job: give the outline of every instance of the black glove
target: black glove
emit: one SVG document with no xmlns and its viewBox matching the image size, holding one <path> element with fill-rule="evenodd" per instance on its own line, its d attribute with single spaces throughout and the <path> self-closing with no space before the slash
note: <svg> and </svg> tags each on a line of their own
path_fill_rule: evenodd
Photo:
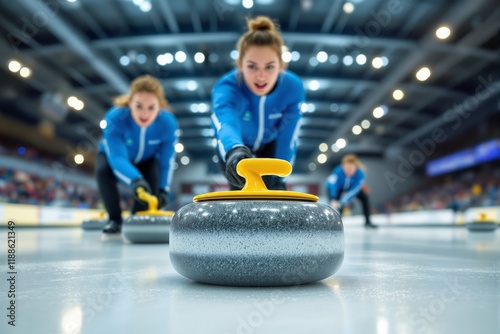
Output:
<svg viewBox="0 0 500 334">
<path fill-rule="evenodd" d="M 244 159 L 251 158 L 253 157 L 252 153 L 248 147 L 244 146 L 239 146 L 230 150 L 226 155 L 226 168 L 225 173 L 226 177 L 230 183 L 234 186 L 239 187 L 243 187 L 245 183 L 245 179 L 238 175 L 236 171 L 236 167 L 239 162 Z"/>
<path fill-rule="evenodd" d="M 158 193 L 158 209 L 161 209 L 167 206 L 168 202 L 168 193 L 166 190 L 162 189 L 160 189 Z"/>
<path fill-rule="evenodd" d="M 138 178 L 134 180 L 133 179 L 132 184 L 133 194 L 136 201 L 142 202 L 146 203 L 143 200 L 138 197 L 138 193 L 137 192 L 138 188 L 142 187 L 144 190 L 150 194 L 151 194 L 151 189 L 147 181 L 143 178 Z"/>
<path fill-rule="evenodd" d="M 287 188 L 286 184 L 280 177 L 276 176 L 264 176 L 263 178 L 267 188 L 270 190 L 287 190 Z"/>
</svg>

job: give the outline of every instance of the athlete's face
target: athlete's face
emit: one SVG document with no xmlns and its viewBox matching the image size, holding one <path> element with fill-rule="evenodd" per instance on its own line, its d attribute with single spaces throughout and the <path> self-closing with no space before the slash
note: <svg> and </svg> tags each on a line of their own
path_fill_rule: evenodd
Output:
<svg viewBox="0 0 500 334">
<path fill-rule="evenodd" d="M 351 177 L 355 174 L 357 168 L 355 164 L 349 162 L 342 164 L 342 166 L 343 170 L 346 175 L 346 176 Z"/>
<path fill-rule="evenodd" d="M 276 52 L 270 46 L 250 46 L 246 51 L 244 56 L 239 65 L 240 70 L 243 75 L 244 82 L 251 91 L 258 96 L 262 96 L 267 94 L 274 88 L 280 72 L 284 69 Z"/>
<path fill-rule="evenodd" d="M 138 92 L 133 95 L 131 100 L 129 106 L 133 120 L 141 127 L 147 127 L 153 123 L 157 116 L 160 110 L 159 102 L 157 97 L 153 94 L 146 92 Z"/>
</svg>

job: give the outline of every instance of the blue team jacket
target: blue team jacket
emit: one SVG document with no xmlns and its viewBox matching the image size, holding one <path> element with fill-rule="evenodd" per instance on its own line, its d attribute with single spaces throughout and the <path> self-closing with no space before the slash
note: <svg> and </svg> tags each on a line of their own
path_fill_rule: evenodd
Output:
<svg viewBox="0 0 500 334">
<path fill-rule="evenodd" d="M 339 193 L 342 193 L 340 200 L 341 205 L 345 205 L 349 202 L 360 192 L 362 187 L 365 182 L 365 173 L 360 169 L 358 167 L 355 173 L 352 177 L 347 177 L 344 172 L 341 166 L 336 166 L 331 175 L 328 177 L 326 186 L 328 191 L 330 200 L 337 199 Z"/>
<path fill-rule="evenodd" d="M 165 110 L 161 110 L 155 121 L 149 127 L 139 127 L 132 117 L 129 107 L 113 107 L 108 112 L 105 117 L 107 125 L 103 132 L 103 137 L 99 146 L 99 151 L 105 153 L 109 163 L 115 175 L 119 180 L 129 186 L 133 180 L 142 176 L 138 169 L 134 166 L 141 162 L 153 158 L 158 159 L 160 168 L 159 183 L 159 188 L 168 191 L 170 186 L 173 170 L 172 166 L 175 160 L 175 152 L 174 147 L 178 139 L 178 125 L 174 116 L 169 112 Z"/>
<path fill-rule="evenodd" d="M 275 158 L 283 159 L 293 163 L 296 149 L 296 141 L 301 121 L 300 105 L 305 101 L 305 92 L 301 78 L 288 71 L 283 71 L 278 78 L 277 85 L 270 94 L 263 96 L 258 96 L 252 93 L 246 85 L 239 71 L 235 69 L 228 73 L 217 82 L 212 91 L 212 122 L 216 131 L 217 145 L 220 154 L 224 159 L 227 152 L 237 146 L 248 146 L 254 153 L 264 145 L 276 140 L 276 149 Z"/>
</svg>

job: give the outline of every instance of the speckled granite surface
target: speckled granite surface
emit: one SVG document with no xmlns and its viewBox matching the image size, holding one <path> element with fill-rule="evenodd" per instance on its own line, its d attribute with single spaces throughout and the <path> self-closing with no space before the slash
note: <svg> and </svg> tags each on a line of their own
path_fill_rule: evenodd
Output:
<svg viewBox="0 0 500 334">
<path fill-rule="evenodd" d="M 169 233 L 172 217 L 164 216 L 147 216 L 135 215 L 127 218 L 123 223 L 122 228 L 123 238 L 133 243 L 167 243 L 169 240 Z"/>
<path fill-rule="evenodd" d="M 343 227 L 339 214 L 329 207 L 318 203 L 294 201 L 282 201 L 247 200 L 243 201 L 216 201 L 193 203 L 181 208 L 173 218 L 170 234 L 170 258 L 175 269 L 184 276 L 196 281 L 214 284 L 248 286 L 275 286 L 301 284 L 317 281 L 333 275 L 341 266 L 344 254 Z"/>
</svg>

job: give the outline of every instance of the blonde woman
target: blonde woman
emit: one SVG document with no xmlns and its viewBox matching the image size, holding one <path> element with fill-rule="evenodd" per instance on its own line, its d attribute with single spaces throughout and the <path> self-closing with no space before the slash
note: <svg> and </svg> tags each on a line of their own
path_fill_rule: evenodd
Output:
<svg viewBox="0 0 500 334">
<path fill-rule="evenodd" d="M 119 181 L 130 187 L 134 193 L 135 199 L 132 213 L 147 209 L 147 204 L 141 201 L 137 196 L 136 189 L 140 187 L 157 196 L 159 200 L 159 207 L 164 207 L 168 201 L 168 194 L 172 176 L 175 156 L 174 146 L 178 138 L 178 126 L 175 118 L 168 108 L 161 83 L 155 78 L 148 75 L 137 77 L 131 84 L 129 94 L 117 97 L 114 101 L 114 107 L 109 110 L 105 117 L 106 125 L 100 145 L 96 163 L 96 172 L 98 187 L 109 217 L 109 223 L 103 228 L 103 233 L 117 233 L 121 231 L 122 218 L 117 183 Z"/>
<path fill-rule="evenodd" d="M 237 62 L 237 68 L 229 72 L 216 83 L 212 93 L 213 114 L 212 119 L 216 132 L 217 148 L 221 168 L 229 182 L 231 189 L 241 189 L 245 180 L 236 173 L 236 166 L 240 160 L 255 157 L 278 158 L 293 162 L 296 150 L 296 142 L 301 118 L 300 105 L 305 99 L 305 92 L 302 81 L 299 77 L 287 70 L 281 56 L 284 43 L 274 24 L 268 17 L 260 16 L 247 22 L 248 30 L 240 39 L 238 43 L 239 58 Z M 286 186 L 282 178 L 267 176 L 263 178 L 269 189 L 285 190 Z"/>
<path fill-rule="evenodd" d="M 343 210 L 348 203 L 355 197 L 359 198 L 362 204 L 366 227 L 377 227 L 370 222 L 370 209 L 368 196 L 363 189 L 365 185 L 365 178 L 364 167 L 358 159 L 356 155 L 352 154 L 347 154 L 342 158 L 341 165 L 335 167 L 330 176 L 328 177 L 326 185 L 331 207 L 338 210 L 342 214 Z"/>
</svg>

